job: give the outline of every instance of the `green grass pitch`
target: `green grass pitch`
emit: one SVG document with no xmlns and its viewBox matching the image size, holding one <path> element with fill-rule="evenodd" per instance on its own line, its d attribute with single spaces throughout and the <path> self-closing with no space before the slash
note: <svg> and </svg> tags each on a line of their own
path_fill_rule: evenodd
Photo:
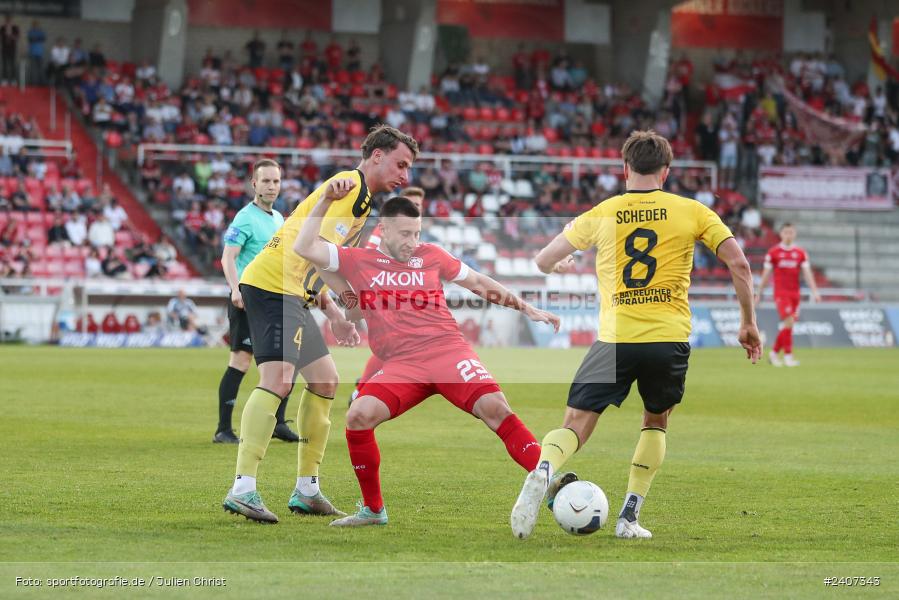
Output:
<svg viewBox="0 0 899 600">
<path fill-rule="evenodd" d="M 685 401 L 671 416 L 667 457 L 641 513 L 641 522 L 655 533 L 651 541 L 616 540 L 611 526 L 590 537 L 566 535 L 544 510 L 531 540 L 518 541 L 511 534 L 507 518 L 524 476 L 491 431 L 437 396 L 377 432 L 382 455 L 382 483 L 391 521 L 388 527 L 346 531 L 329 528 L 326 519 L 292 516 L 285 507 L 295 478 L 296 446 L 273 441 L 259 474 L 259 492 L 283 522 L 274 526 L 258 525 L 222 512 L 220 504 L 232 480 L 237 447 L 213 445 L 218 383 L 226 363 L 227 350 L 82 350 L 39 347 L 0 347 L 0 478 L 0 561 L 0 595 L 49 595 L 48 577 L 141 577 L 150 584 L 127 592 L 132 596 L 269 598 L 302 591 L 318 597 L 359 597 L 384 591 L 392 597 L 708 597 L 880 597 L 899 597 L 899 352 L 892 350 L 801 350 L 798 370 L 750 364 L 734 349 L 696 349 L 692 356 Z M 483 361 L 502 383 L 512 406 L 538 438 L 561 423 L 567 385 L 585 350 L 494 349 L 481 351 Z M 568 465 L 606 490 L 614 517 L 619 509 L 640 424 L 640 403 L 635 390 L 622 408 L 605 412 L 591 441 Z M 342 384 L 332 414 L 332 433 L 323 468 L 323 488 L 339 507 L 350 510 L 359 496 L 342 433 L 349 384 Z M 353 382 L 367 356 L 365 349 L 335 351 L 343 382 Z M 837 590 L 824 586 L 824 577 L 880 577 L 880 586 Z M 120 595 L 122 588 L 68 587 L 70 596 Z M 257 377 L 253 369 L 244 381 L 234 423 Z M 192 577 L 226 577 L 227 587 L 199 587 Z M 42 587 L 16 586 L 16 576 L 42 579 Z M 187 578 L 187 585 L 163 585 L 162 576 Z M 295 415 L 296 395 L 287 412 Z"/>
</svg>

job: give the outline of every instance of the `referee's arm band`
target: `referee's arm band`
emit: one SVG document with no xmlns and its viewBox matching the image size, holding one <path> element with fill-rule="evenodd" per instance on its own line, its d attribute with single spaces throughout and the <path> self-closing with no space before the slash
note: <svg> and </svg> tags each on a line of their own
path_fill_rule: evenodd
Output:
<svg viewBox="0 0 899 600">
<path fill-rule="evenodd" d="M 325 242 L 328 248 L 329 256 L 329 262 L 327 266 L 323 270 L 330 272 L 336 272 L 339 268 L 339 259 L 338 250 L 336 245 L 330 242 Z"/>
</svg>

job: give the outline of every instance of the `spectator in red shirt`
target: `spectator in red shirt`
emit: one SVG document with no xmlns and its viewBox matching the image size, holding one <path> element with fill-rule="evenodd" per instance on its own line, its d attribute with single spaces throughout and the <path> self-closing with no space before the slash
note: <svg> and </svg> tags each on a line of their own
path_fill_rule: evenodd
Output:
<svg viewBox="0 0 899 600">
<path fill-rule="evenodd" d="M 551 62 L 551 54 L 545 47 L 541 47 L 534 50 L 531 55 L 531 61 L 532 67 L 535 72 L 541 69 L 547 70 Z"/>
<path fill-rule="evenodd" d="M 316 42 L 312 37 L 311 31 L 307 31 L 304 40 L 300 46 L 303 58 L 309 57 L 314 59 L 317 55 L 318 47 Z"/>
<path fill-rule="evenodd" d="M 336 38 L 332 36 L 329 44 L 325 49 L 325 57 L 328 68 L 332 71 L 337 71 L 341 68 L 343 57 L 343 48 L 337 43 Z"/>
</svg>

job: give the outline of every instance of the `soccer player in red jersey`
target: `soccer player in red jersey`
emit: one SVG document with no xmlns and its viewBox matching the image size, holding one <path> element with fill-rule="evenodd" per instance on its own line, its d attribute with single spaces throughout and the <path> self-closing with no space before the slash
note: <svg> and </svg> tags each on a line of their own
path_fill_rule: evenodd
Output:
<svg viewBox="0 0 899 600">
<path fill-rule="evenodd" d="M 495 304 L 514 308 L 536 322 L 550 323 L 558 332 L 559 317 L 531 306 L 492 279 L 473 270 L 437 245 L 419 242 L 422 220 L 417 206 L 405 197 L 394 197 L 381 207 L 382 241 L 378 249 L 340 247 L 319 237 L 318 232 L 330 201 L 322 199 L 313 210 L 301 231 L 293 249 L 320 269 L 338 273 L 350 284 L 369 327 L 369 340 L 375 354 L 384 361 L 381 369 L 368 380 L 348 411 L 346 436 L 352 463 L 364 498 L 356 513 L 330 523 L 335 526 L 385 525 L 387 520 L 379 478 L 380 454 L 373 430 L 380 424 L 401 414 L 437 393 L 458 407 L 480 419 L 501 438 L 511 458 L 528 471 L 535 469 L 540 451 L 539 442 L 512 411 L 499 386 L 462 335 L 445 302 L 443 281 L 452 281 Z M 342 187 L 341 180 L 331 184 Z"/>
<path fill-rule="evenodd" d="M 350 397 L 349 404 L 353 402 L 358 395 L 362 385 L 381 369 L 383 362 L 377 355 L 373 354 L 367 362 L 362 375 L 356 382 L 356 385 Z M 410 186 L 401 190 L 400 195 L 409 199 L 418 209 L 423 214 L 424 190 L 419 187 Z M 381 243 L 381 224 L 379 222 L 372 231 L 364 248 L 377 250 Z"/>
<path fill-rule="evenodd" d="M 801 247 L 794 245 L 796 230 L 792 224 L 786 222 L 780 230 L 781 243 L 771 248 L 766 255 L 763 273 L 755 299 L 757 305 L 766 286 L 773 273 L 774 287 L 774 299 L 781 322 L 777 338 L 769 354 L 769 359 L 772 365 L 794 367 L 800 364 L 792 355 L 793 338 L 793 327 L 799 316 L 800 292 L 800 270 L 811 292 L 812 299 L 818 303 L 821 299 L 814 278 L 807 254 Z M 779 354 L 782 349 L 785 354 L 782 361 Z"/>
</svg>

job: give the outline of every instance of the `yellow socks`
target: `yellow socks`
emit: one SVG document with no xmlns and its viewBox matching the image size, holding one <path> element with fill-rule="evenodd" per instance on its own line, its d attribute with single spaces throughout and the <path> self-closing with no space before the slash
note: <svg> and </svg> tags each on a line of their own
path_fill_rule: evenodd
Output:
<svg viewBox="0 0 899 600">
<path fill-rule="evenodd" d="M 255 478 L 259 464 L 264 457 L 276 423 L 275 413 L 281 401 L 280 397 L 267 390 L 258 387 L 253 390 L 247 401 L 241 417 L 240 434 L 241 439 L 238 451 L 236 474 Z"/>
<path fill-rule="evenodd" d="M 333 399 L 319 395 L 306 388 L 300 398 L 297 417 L 299 441 L 298 450 L 298 477 L 317 477 L 328 439 L 331 423 L 329 418 L 330 410 Z"/>
<path fill-rule="evenodd" d="M 540 458 L 538 464 L 548 462 L 552 468 L 552 472 L 557 471 L 579 448 L 579 441 L 577 436 L 573 430 L 565 428 L 561 428 L 549 432 L 545 436 L 542 441 Z"/>
<path fill-rule="evenodd" d="M 629 494 L 633 493 L 642 497 L 646 496 L 655 475 L 664 460 L 666 449 L 666 431 L 658 428 L 643 428 L 634 453 L 631 465 L 627 490 Z"/>
</svg>

